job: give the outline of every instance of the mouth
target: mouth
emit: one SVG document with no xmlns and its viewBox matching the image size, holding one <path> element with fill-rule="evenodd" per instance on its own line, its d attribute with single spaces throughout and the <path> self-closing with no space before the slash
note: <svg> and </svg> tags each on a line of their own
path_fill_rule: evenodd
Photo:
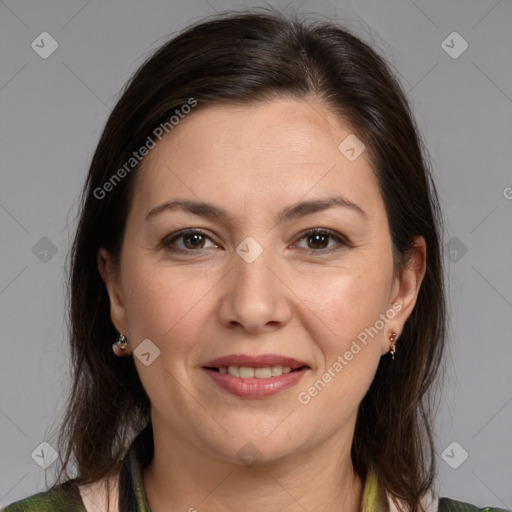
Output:
<svg viewBox="0 0 512 512">
<path fill-rule="evenodd" d="M 276 365 L 261 367 L 255 367 L 239 366 L 229 365 L 231 366 L 209 367 L 207 366 L 202 368 L 222 374 L 226 374 L 235 377 L 246 379 L 250 378 L 265 379 L 275 377 L 279 377 L 284 374 L 298 371 L 310 368 L 306 365 L 296 368 L 292 368 L 288 366 Z"/>
<path fill-rule="evenodd" d="M 306 363 L 284 356 L 269 354 L 259 356 L 237 355 L 228 356 L 208 362 L 202 369 L 221 389 L 241 398 L 263 398 L 268 397 L 290 388 L 298 383 L 307 371 L 311 369 Z"/>
</svg>

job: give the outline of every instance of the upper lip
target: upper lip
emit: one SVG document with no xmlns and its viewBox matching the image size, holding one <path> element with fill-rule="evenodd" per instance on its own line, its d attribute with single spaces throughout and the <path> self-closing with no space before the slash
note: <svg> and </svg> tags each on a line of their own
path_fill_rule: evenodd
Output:
<svg viewBox="0 0 512 512">
<path fill-rule="evenodd" d="M 203 365 L 203 367 L 207 367 L 214 368 L 234 366 L 241 367 L 260 368 L 280 365 L 284 367 L 289 367 L 293 370 L 303 367 L 309 367 L 306 363 L 287 356 L 275 354 L 265 354 L 254 356 L 243 354 L 234 354 L 232 355 L 224 356 L 210 361 Z"/>
</svg>

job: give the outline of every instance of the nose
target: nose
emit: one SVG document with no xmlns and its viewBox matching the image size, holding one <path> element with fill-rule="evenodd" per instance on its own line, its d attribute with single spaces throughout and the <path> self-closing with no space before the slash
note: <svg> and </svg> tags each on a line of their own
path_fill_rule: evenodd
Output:
<svg viewBox="0 0 512 512">
<path fill-rule="evenodd" d="M 221 284 L 223 288 L 218 311 L 221 323 L 228 328 L 239 328 L 251 333 L 279 328 L 286 324 L 291 316 L 291 299 L 293 294 L 286 284 L 286 280 L 283 268 L 277 264 L 270 249 L 266 248 L 254 261 L 250 262 L 235 252 L 233 256 L 233 267 Z"/>
</svg>

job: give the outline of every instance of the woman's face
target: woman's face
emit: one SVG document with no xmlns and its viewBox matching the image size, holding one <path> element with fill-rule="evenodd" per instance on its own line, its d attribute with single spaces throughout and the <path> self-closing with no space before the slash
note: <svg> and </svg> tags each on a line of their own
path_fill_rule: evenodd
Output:
<svg viewBox="0 0 512 512">
<path fill-rule="evenodd" d="M 384 204 L 365 152 L 354 159 L 361 147 L 348 138 L 352 131 L 318 101 L 283 99 L 248 106 L 210 107 L 192 112 L 148 153 L 138 177 L 126 227 L 119 274 L 115 273 L 109 253 L 101 248 L 98 262 L 109 292 L 113 323 L 128 339 L 140 378 L 152 404 L 154 422 L 182 444 L 239 464 L 246 453 L 273 460 L 328 444 L 332 447 L 350 446 L 358 408 L 373 378 L 381 356 L 389 350 L 389 333 L 400 331 L 413 308 L 424 271 L 424 250 L 419 246 L 416 263 L 407 268 L 399 280 L 394 278 L 390 235 Z M 251 370 L 242 369 L 242 377 L 235 377 L 238 366 L 262 368 L 251 379 Z M 305 368 L 280 375 L 279 365 Z M 192 207 L 162 207 L 177 200 L 186 202 Z M 250 360 L 269 353 L 276 358 Z M 329 232 L 314 235 L 315 228 Z M 282 358 L 294 358 L 295 365 Z M 235 367 L 224 373 L 223 366 Z M 250 359 L 235 359 L 242 354 Z"/>
</svg>

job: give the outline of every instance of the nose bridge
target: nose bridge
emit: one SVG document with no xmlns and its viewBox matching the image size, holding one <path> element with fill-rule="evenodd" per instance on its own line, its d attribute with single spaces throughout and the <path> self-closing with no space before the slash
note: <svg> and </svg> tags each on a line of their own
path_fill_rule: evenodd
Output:
<svg viewBox="0 0 512 512">
<path fill-rule="evenodd" d="M 286 320 L 288 311 L 285 288 L 275 274 L 278 266 L 273 249 L 265 247 L 252 237 L 247 237 L 236 249 L 233 259 L 233 268 L 222 299 L 221 313 L 223 322 L 231 325 L 235 323 L 241 324 L 248 330 L 256 330 L 263 327 L 269 323 L 282 322 Z"/>
<path fill-rule="evenodd" d="M 263 292 L 269 293 L 270 284 L 269 279 L 272 274 L 269 269 L 273 264 L 272 250 L 268 247 L 263 248 L 263 246 L 253 238 L 249 237 L 238 246 L 234 258 L 234 263 L 237 282 L 237 287 L 242 291 L 248 290 L 260 293 Z"/>
</svg>

